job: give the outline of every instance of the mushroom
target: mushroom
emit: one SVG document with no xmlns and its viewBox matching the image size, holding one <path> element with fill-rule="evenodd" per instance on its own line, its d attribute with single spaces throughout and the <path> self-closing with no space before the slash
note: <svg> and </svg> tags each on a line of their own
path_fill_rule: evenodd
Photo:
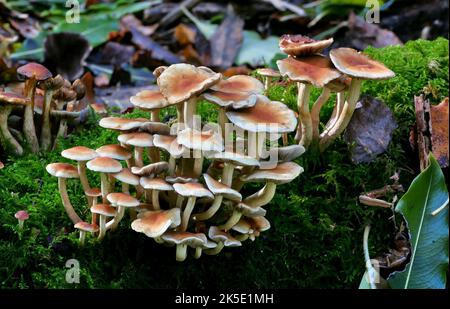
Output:
<svg viewBox="0 0 450 309">
<path fill-rule="evenodd" d="M 160 120 L 159 113 L 161 109 L 171 105 L 167 101 L 160 91 L 158 87 L 156 89 L 148 90 L 144 90 L 131 97 L 130 101 L 134 106 L 139 108 L 143 110 L 151 111 L 151 116 L 150 120 L 153 122 L 159 122 Z"/>
<path fill-rule="evenodd" d="M 138 130 L 143 124 L 148 122 L 148 119 L 142 118 L 137 118 L 129 119 L 117 117 L 104 117 L 106 118 L 102 118 L 99 122 L 99 125 L 103 128 L 109 129 L 117 131 L 123 131 L 127 132 L 131 131 Z"/>
<path fill-rule="evenodd" d="M 330 143 L 340 134 L 345 130 L 354 112 L 360 93 L 361 84 L 363 80 L 382 80 L 392 78 L 396 74 L 381 63 L 371 59 L 369 57 L 350 48 L 339 48 L 337 49 L 333 49 L 330 53 L 331 60 L 338 70 L 352 78 L 349 88 L 346 102 L 340 115 L 332 129 L 324 136 L 320 142 L 319 148 L 322 151 L 327 148 Z"/>
<path fill-rule="evenodd" d="M 146 190 L 152 190 L 152 199 L 151 197 L 152 202 L 153 210 L 160 210 L 159 196 L 159 192 L 162 191 L 172 191 L 174 190 L 172 186 L 167 182 L 163 179 L 146 177 L 141 177 L 140 179 L 140 183 L 142 187 Z"/>
<path fill-rule="evenodd" d="M 94 151 L 101 157 L 107 157 L 118 160 L 126 160 L 127 164 L 128 167 L 132 166 L 133 162 L 131 160 L 132 156 L 131 152 L 129 152 L 127 148 L 114 144 L 110 144 L 112 145 L 105 145 L 98 148 Z"/>
<path fill-rule="evenodd" d="M 219 209 L 222 203 L 223 198 L 229 199 L 235 202 L 240 202 L 242 199 L 242 195 L 237 191 L 224 184 L 219 182 L 207 174 L 203 174 L 203 177 L 208 188 L 214 195 L 214 200 L 211 206 L 205 212 L 199 213 L 193 215 L 193 219 L 199 221 L 203 221 L 211 218 Z"/>
<path fill-rule="evenodd" d="M 130 168 L 124 168 L 119 172 L 111 175 L 114 177 L 114 178 L 122 182 L 122 192 L 128 194 L 130 194 L 129 189 L 129 185 L 138 186 L 139 184 L 140 178 L 132 173 Z"/>
<path fill-rule="evenodd" d="M 51 126 L 50 118 L 51 104 L 54 92 L 63 86 L 64 80 L 59 74 L 54 78 L 50 78 L 40 83 L 39 86 L 41 89 L 45 90 L 43 105 L 42 118 L 41 132 L 40 141 L 40 146 L 42 151 L 48 151 L 52 145 L 52 141 Z"/>
<path fill-rule="evenodd" d="M 168 169 L 168 163 L 166 162 L 156 162 L 158 163 L 154 163 L 141 167 L 132 167 L 131 170 L 132 173 L 139 176 L 151 176 L 160 174 L 164 172 Z"/>
<path fill-rule="evenodd" d="M 12 93 L 0 91 L 0 141 L 3 147 L 6 151 L 11 150 L 12 153 L 16 155 L 23 155 L 23 148 L 19 143 L 12 135 L 8 127 L 8 120 L 10 113 L 11 115 L 12 110 L 15 105 L 30 105 L 30 100 L 20 95 Z"/>
<path fill-rule="evenodd" d="M 17 69 L 17 73 L 26 77 L 25 88 L 25 95 L 32 103 L 25 106 L 23 126 L 23 131 L 25 138 L 33 153 L 37 153 L 39 150 L 39 143 L 37 138 L 36 131 L 34 123 L 34 98 L 36 89 L 36 85 L 38 81 L 42 81 L 51 78 L 52 76 L 51 72 L 43 66 L 37 63 L 29 63 L 23 66 L 22 66 Z"/>
<path fill-rule="evenodd" d="M 183 111 L 184 121 L 187 127 L 192 128 L 193 126 L 193 117 L 196 111 L 197 100 L 197 96 L 201 93 L 220 81 L 222 75 L 209 70 L 202 69 L 189 64 L 173 64 L 163 71 L 157 79 L 157 83 L 161 92 L 170 104 L 177 104 L 178 116 L 178 122 L 181 123 L 181 103 L 185 102 Z"/>
<path fill-rule="evenodd" d="M 166 232 L 170 228 L 175 228 L 180 225 L 181 221 L 179 208 L 175 208 L 168 210 L 161 210 L 149 211 L 141 212 L 138 216 L 138 218 L 131 223 L 131 227 L 134 231 L 138 232 L 143 233 L 148 237 L 154 238 L 158 238 Z"/>
<path fill-rule="evenodd" d="M 211 87 L 211 90 L 219 92 L 226 92 L 230 93 L 239 92 L 243 93 L 264 94 L 264 85 L 257 79 L 253 77 L 245 75 L 235 75 L 227 79 L 222 80 L 216 84 Z"/>
<path fill-rule="evenodd" d="M 225 223 L 217 227 L 219 228 L 219 229 L 227 231 L 233 227 L 234 225 L 238 223 L 242 216 L 250 217 L 261 216 L 265 216 L 266 212 L 266 210 L 261 207 L 263 205 L 253 204 L 255 205 L 250 205 L 244 203 L 244 202 L 240 202 L 236 204 L 234 204 L 234 209 L 232 214 Z"/>
<path fill-rule="evenodd" d="M 334 42 L 333 38 L 326 39 L 322 40 L 316 40 L 312 39 L 307 36 L 299 35 L 295 35 L 285 34 L 280 37 L 279 44 L 280 50 L 288 55 L 298 57 L 303 56 L 307 56 L 320 53 L 326 48 L 330 46 Z"/>
<path fill-rule="evenodd" d="M 297 144 L 293 144 L 295 145 L 291 145 L 282 147 L 275 147 L 270 149 L 269 152 L 269 158 L 276 156 L 278 160 L 278 162 L 289 162 L 294 160 L 300 156 L 305 152 L 305 148 L 302 146 Z"/>
<path fill-rule="evenodd" d="M 242 235 L 235 236 L 237 240 L 243 241 L 249 238 L 253 241 L 256 237 L 260 235 L 260 231 L 261 232 L 265 231 L 271 228 L 270 223 L 264 216 L 258 216 L 254 217 L 242 217 L 236 225 L 232 227 L 232 230 L 242 234 Z"/>
<path fill-rule="evenodd" d="M 82 221 L 75 224 L 74 227 L 80 231 L 80 235 L 79 239 L 80 243 L 80 246 L 84 246 L 86 234 L 86 232 L 94 233 L 98 231 L 99 229 L 99 227 L 98 226 L 94 224 L 90 224 Z"/>
<path fill-rule="evenodd" d="M 188 201 L 186 205 L 182 215 L 182 219 L 180 229 L 182 232 L 186 231 L 190 217 L 195 205 L 196 199 L 202 197 L 207 197 L 214 198 L 213 194 L 202 185 L 203 184 L 193 182 L 191 183 L 184 183 L 186 184 L 179 183 L 175 183 L 173 186 L 174 190 L 182 197 L 188 197 Z"/>
<path fill-rule="evenodd" d="M 110 202 L 112 206 L 117 207 L 117 213 L 114 219 L 109 224 L 109 228 L 110 226 L 111 230 L 115 230 L 122 219 L 124 215 L 125 209 L 125 208 L 134 207 L 138 207 L 140 204 L 139 200 L 127 194 L 123 193 L 109 193 L 107 196 L 108 201 Z"/>
<path fill-rule="evenodd" d="M 58 177 L 58 187 L 62 202 L 67 214 L 74 224 L 82 221 L 74 210 L 67 193 L 66 182 L 66 178 L 78 178 L 79 176 L 77 168 L 70 164 L 64 163 L 51 163 L 46 166 L 47 172 L 53 176 Z"/>
<path fill-rule="evenodd" d="M 119 173 L 122 169 L 122 165 L 117 161 L 113 159 L 106 157 L 97 157 L 89 161 L 88 161 L 86 165 L 89 170 L 100 173 L 101 181 L 102 203 L 106 203 L 107 199 L 106 199 L 109 192 L 109 182 L 107 174 Z"/>
<path fill-rule="evenodd" d="M 164 241 L 176 245 L 176 260 L 180 262 L 185 261 L 187 254 L 187 247 L 189 246 L 193 247 L 197 247 L 207 243 L 208 241 L 206 236 L 202 233 L 178 232 L 165 232 L 161 237 Z"/>
<path fill-rule="evenodd" d="M 29 219 L 29 215 L 27 211 L 23 210 L 21 210 L 15 213 L 15 218 L 18 219 L 19 226 L 19 230 L 22 230 L 24 225 L 24 221 L 28 220 Z"/>
<path fill-rule="evenodd" d="M 168 172 L 168 176 L 174 176 L 176 171 L 176 163 L 175 159 L 179 158 L 188 151 L 184 146 L 178 144 L 176 136 L 163 135 L 155 134 L 153 137 L 153 142 L 154 146 L 165 150 L 169 153 Z"/>
<path fill-rule="evenodd" d="M 88 198 L 89 204 L 88 203 L 89 207 L 90 207 L 94 206 L 98 204 L 98 197 L 101 197 L 102 195 L 101 189 L 97 188 L 92 188 L 86 191 L 85 192 L 85 193 Z M 97 214 L 94 213 L 92 214 L 91 223 L 94 224 L 97 222 Z"/>
<path fill-rule="evenodd" d="M 113 217 L 117 215 L 117 212 L 115 208 L 107 204 L 96 204 L 91 207 L 90 210 L 93 216 L 95 215 L 99 215 L 99 221 L 100 227 L 99 231 L 98 240 L 102 240 L 104 237 L 106 233 L 106 218 L 109 217 Z"/>
<path fill-rule="evenodd" d="M 136 167 L 143 167 L 143 153 L 144 147 L 153 147 L 153 136 L 150 134 L 142 132 L 135 132 L 133 133 L 127 133 L 119 135 L 118 138 L 119 142 L 126 145 L 134 146 L 134 163 Z"/>
<path fill-rule="evenodd" d="M 216 255 L 221 252 L 224 247 L 238 247 L 242 245 L 242 243 L 227 233 L 222 231 L 217 227 L 212 225 L 209 229 L 208 233 L 208 237 L 212 240 L 217 243 L 217 246 L 213 249 L 205 250 L 205 254 L 212 255 Z"/>
<path fill-rule="evenodd" d="M 169 135 L 170 133 L 170 128 L 167 124 L 160 122 L 147 122 L 143 124 L 142 124 L 139 131 L 148 133 L 153 134 Z"/>
<path fill-rule="evenodd" d="M 271 85 L 271 80 L 277 78 L 281 77 L 281 75 L 279 71 L 269 68 L 261 68 L 256 70 L 256 73 L 262 76 L 264 81 L 264 87 L 266 94 Z"/>
<path fill-rule="evenodd" d="M 289 79 L 297 82 L 298 92 L 297 102 L 298 108 L 298 118 L 302 132 L 297 131 L 296 139 L 298 140 L 301 133 L 300 144 L 306 147 L 308 147 L 312 140 L 313 133 L 311 116 L 309 108 L 309 98 L 312 85 L 313 86 L 322 87 L 329 82 L 341 76 L 339 72 L 335 70 L 330 60 L 323 56 L 319 55 L 315 55 L 297 59 L 290 57 L 277 61 L 278 68 L 283 76 L 288 76 Z"/>
</svg>

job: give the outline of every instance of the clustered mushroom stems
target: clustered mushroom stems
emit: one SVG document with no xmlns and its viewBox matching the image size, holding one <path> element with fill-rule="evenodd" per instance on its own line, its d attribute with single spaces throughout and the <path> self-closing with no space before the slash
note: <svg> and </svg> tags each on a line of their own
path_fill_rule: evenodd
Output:
<svg viewBox="0 0 450 309">
<path fill-rule="evenodd" d="M 12 105 L 5 104 L 4 106 L 0 104 L 0 136 L 1 142 L 4 146 L 6 150 L 10 150 L 13 154 L 19 156 L 23 154 L 23 149 L 19 142 L 17 141 L 11 133 L 8 127 L 8 118 L 11 113 L 13 109 Z"/>
<path fill-rule="evenodd" d="M 337 119 L 341 113 L 344 105 L 345 99 L 345 93 L 343 92 L 338 92 L 336 95 L 336 103 L 333 109 L 332 114 L 325 126 L 325 128 L 321 134 L 320 132 L 320 139 L 327 135 L 329 131 L 333 128 L 337 120 Z"/>
<path fill-rule="evenodd" d="M 301 122 L 301 135 L 299 131 L 296 139 L 300 139 L 300 144 L 306 147 L 308 147 L 311 142 L 313 133 L 312 130 L 312 121 L 310 112 L 309 107 L 309 101 L 311 89 L 311 85 L 309 84 L 297 82 L 298 92 L 298 96 L 297 100 L 299 117 L 298 121 Z"/>
<path fill-rule="evenodd" d="M 319 97 L 318 97 L 311 110 L 311 119 L 313 132 L 312 133 L 312 138 L 314 142 L 319 141 L 320 111 L 323 105 L 327 102 L 330 97 L 331 93 L 331 90 L 327 87 L 323 87 L 322 92 Z"/>
<path fill-rule="evenodd" d="M 37 82 L 35 77 L 31 77 L 26 80 L 25 87 L 26 97 L 31 100 L 31 104 L 27 104 L 24 111 L 23 132 L 27 142 L 33 153 L 37 153 L 39 150 L 39 144 L 38 139 L 36 134 L 36 130 L 34 122 L 34 109 L 36 88 Z"/>
<path fill-rule="evenodd" d="M 72 205 L 69 197 L 67 192 L 66 179 L 62 177 L 58 177 L 58 187 L 63 205 L 65 209 L 68 216 L 74 224 L 75 224 L 82 221 L 74 209 Z"/>
</svg>

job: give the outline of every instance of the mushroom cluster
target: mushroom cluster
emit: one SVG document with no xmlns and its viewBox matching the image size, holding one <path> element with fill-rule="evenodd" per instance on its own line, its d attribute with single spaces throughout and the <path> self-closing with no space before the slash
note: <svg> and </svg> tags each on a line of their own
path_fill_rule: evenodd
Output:
<svg viewBox="0 0 450 309">
<path fill-rule="evenodd" d="M 320 151 L 324 151 L 346 128 L 353 114 L 360 94 L 362 80 L 381 80 L 391 78 L 396 74 L 382 64 L 351 48 L 342 48 L 332 49 L 328 58 L 320 53 L 334 42 L 332 38 L 318 41 L 302 35 L 283 35 L 280 39 L 279 44 L 280 50 L 289 56 L 276 62 L 281 74 L 290 80 L 297 83 L 298 91 L 297 103 L 298 107 L 298 123 L 296 139 L 300 144 L 307 148 L 311 145 L 318 147 Z M 336 101 L 332 115 L 320 133 L 320 111 L 322 107 L 329 100 L 331 93 L 336 93 Z M 310 109 L 310 104 L 309 100 L 312 87 L 322 88 L 322 92 Z"/>
<path fill-rule="evenodd" d="M 115 230 L 126 215 L 130 216 L 132 229 L 154 239 L 157 243 L 176 246 L 176 261 L 184 261 L 187 256 L 188 248 L 192 248 L 193 256 L 198 259 L 203 252 L 209 255 L 218 254 L 223 248 L 241 246 L 246 239 L 253 240 L 270 227 L 269 221 L 265 218 L 266 208 L 274 196 L 277 185 L 292 182 L 304 169 L 292 161 L 304 152 L 304 147 L 300 145 L 273 147 L 284 133 L 293 132 L 297 125 L 295 113 L 280 102 L 274 102 L 264 96 L 264 85 L 258 80 L 250 76 L 238 75 L 225 79 L 219 74 L 206 67 L 197 67 L 187 64 L 175 64 L 168 67 L 158 67 L 154 73 L 157 78 L 157 87 L 137 93 L 130 100 L 136 107 L 150 112 L 150 119 L 141 118 L 129 119 L 114 117 L 102 118 L 99 123 L 101 127 L 119 132 L 118 144 L 106 145 L 94 150 L 80 146 L 62 151 L 62 156 L 77 162 L 77 166 L 65 163 L 55 163 L 47 165 L 47 171 L 58 179 L 60 194 L 66 212 L 80 232 L 80 242 L 84 242 L 87 232 L 101 240 L 110 231 Z M 67 193 L 66 182 L 70 178 L 80 178 L 92 218 L 83 221 L 74 210 Z M 197 113 L 197 103 L 204 99 L 218 108 L 218 123 L 203 123 Z M 167 124 L 160 121 L 160 110 L 173 105 L 177 111 L 176 119 Z M 85 170 L 98 173 L 100 177 L 101 188 L 92 188 Z M 243 197 L 243 193 L 253 190 L 244 186 L 248 183 L 264 183 L 258 191 Z"/>
<path fill-rule="evenodd" d="M 25 83 L 15 83 L 7 85 L 4 89 L 0 89 L 0 143 L 4 150 L 15 155 L 22 155 L 25 144 L 34 153 L 41 151 L 47 151 L 54 147 L 58 138 L 66 135 L 68 121 L 75 120 L 88 110 L 83 108 L 79 101 L 84 97 L 86 89 L 84 85 L 79 79 L 71 83 L 58 75 L 54 77 L 48 69 L 37 63 L 29 63 L 18 68 L 16 73 L 25 78 Z M 11 125 L 13 116 L 15 116 L 15 128 Z M 51 125 L 60 122 L 56 127 Z"/>
</svg>

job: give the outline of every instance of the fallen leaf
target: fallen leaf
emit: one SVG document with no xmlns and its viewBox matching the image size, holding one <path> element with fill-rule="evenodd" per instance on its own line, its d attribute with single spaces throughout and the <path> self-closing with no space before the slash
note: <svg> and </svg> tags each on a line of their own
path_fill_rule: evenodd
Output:
<svg viewBox="0 0 450 309">
<path fill-rule="evenodd" d="M 131 27 L 133 27 L 137 29 L 142 33 L 147 36 L 151 36 L 155 31 L 158 27 L 158 24 L 156 23 L 152 25 L 148 26 L 143 25 L 141 21 L 134 15 L 133 14 L 129 14 L 122 17 L 120 23 L 122 30 L 124 30 L 129 31 Z"/>
<path fill-rule="evenodd" d="M 449 99 L 447 96 L 439 105 L 430 105 L 430 127 L 431 139 L 432 151 L 434 156 L 439 163 L 442 168 L 449 167 Z"/>
<path fill-rule="evenodd" d="M 186 25 L 182 23 L 181 23 L 175 27 L 174 32 L 174 36 L 179 45 L 184 47 L 185 46 L 191 44 L 195 44 L 196 34 L 196 33 L 193 29 Z"/>
<path fill-rule="evenodd" d="M 121 44 L 114 42 L 108 42 L 100 52 L 99 63 L 105 64 L 120 65 L 124 63 L 130 63 L 131 59 L 135 52 L 135 48 L 133 46 L 129 46 Z"/>
<path fill-rule="evenodd" d="M 355 144 L 351 151 L 351 157 L 353 162 L 357 163 L 370 162 L 379 154 L 383 153 L 387 149 L 392 137 L 393 131 L 397 128 L 397 124 L 391 110 L 380 100 L 366 95 L 360 98 L 361 107 L 356 109 L 346 130 L 344 136 L 345 141 L 350 145 Z"/>
<path fill-rule="evenodd" d="M 105 104 L 107 108 L 112 110 L 113 112 L 124 113 L 133 109 L 134 105 L 130 102 L 129 98 L 139 92 L 148 89 L 148 86 L 142 87 L 117 86 L 117 87 L 102 88 L 96 89 L 96 100 L 101 103 Z"/>
</svg>

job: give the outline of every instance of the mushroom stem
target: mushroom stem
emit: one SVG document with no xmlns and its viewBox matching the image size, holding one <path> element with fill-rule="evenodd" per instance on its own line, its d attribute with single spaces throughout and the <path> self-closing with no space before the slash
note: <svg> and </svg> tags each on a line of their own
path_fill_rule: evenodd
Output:
<svg viewBox="0 0 450 309">
<path fill-rule="evenodd" d="M 190 196 L 183 212 L 181 224 L 180 229 L 180 231 L 184 232 L 188 229 L 187 228 L 191 214 L 194 208 L 196 200 L 196 197 L 194 196 Z"/>
<path fill-rule="evenodd" d="M 34 102 L 36 86 L 36 78 L 31 78 L 26 81 L 25 85 L 26 93 L 27 98 L 30 99 L 31 103 L 26 105 L 24 110 L 23 131 L 25 138 L 31 149 L 33 153 L 37 153 L 39 150 L 39 143 L 37 138 L 35 125 L 34 122 Z"/>
<path fill-rule="evenodd" d="M 230 218 L 222 225 L 218 226 L 218 229 L 227 231 L 229 230 L 238 223 L 242 216 L 242 212 L 238 211 L 239 210 L 234 210 Z"/>
<path fill-rule="evenodd" d="M 104 173 L 100 173 L 101 181 L 102 202 L 102 203 L 107 204 L 107 198 L 106 198 L 109 193 L 109 184 L 107 175 Z"/>
<path fill-rule="evenodd" d="M 24 220 L 18 220 L 18 226 L 19 230 L 23 230 L 24 224 Z"/>
<path fill-rule="evenodd" d="M 336 122 L 332 129 L 324 136 L 319 145 L 320 151 L 324 151 L 345 129 L 350 121 L 354 112 L 360 93 L 361 85 L 363 81 L 354 77 L 351 82 L 347 99 L 344 105 L 343 109 Z"/>
<path fill-rule="evenodd" d="M 266 95 L 269 88 L 270 88 L 271 82 L 271 78 L 267 76 L 265 76 L 264 79 L 264 88 L 266 92 Z"/>
<path fill-rule="evenodd" d="M 194 257 L 195 259 L 199 259 L 201 257 L 202 253 L 202 251 L 203 251 L 201 247 L 196 247 L 195 250 Z"/>
<path fill-rule="evenodd" d="M 210 255 L 216 255 L 220 253 L 224 247 L 224 243 L 223 242 L 219 242 L 216 247 L 212 249 L 204 250 L 205 252 L 205 254 Z"/>
<path fill-rule="evenodd" d="M 58 187 L 62 201 L 64 207 L 68 216 L 74 224 L 75 224 L 82 221 L 73 208 L 73 207 L 70 201 L 67 191 L 66 183 L 66 179 L 64 178 L 59 177 L 58 180 Z"/>
<path fill-rule="evenodd" d="M 184 123 L 184 103 L 181 103 L 176 105 L 177 113 L 177 119 L 178 123 Z"/>
<path fill-rule="evenodd" d="M 311 111 L 311 115 L 313 134 L 313 140 L 316 141 L 319 139 L 320 113 L 320 111 L 322 107 L 328 100 L 331 94 L 331 90 L 329 88 L 325 87 L 324 87 L 321 94 L 317 99 L 313 106 Z"/>
<path fill-rule="evenodd" d="M 176 208 L 177 208 L 181 209 L 183 205 L 184 197 L 180 195 L 177 196 L 176 204 Z"/>
<path fill-rule="evenodd" d="M 160 210 L 159 195 L 159 190 L 153 189 L 152 194 L 152 201 L 153 209 L 156 210 Z"/>
<path fill-rule="evenodd" d="M 104 237 L 106 233 L 106 216 L 102 215 L 100 215 L 99 222 L 100 225 L 99 230 L 98 240 L 102 240 Z"/>
<path fill-rule="evenodd" d="M 80 230 L 80 234 L 79 238 L 80 246 L 84 246 L 85 241 L 86 233 L 85 231 Z"/>
<path fill-rule="evenodd" d="M 134 151 L 134 156 L 135 166 L 138 167 L 142 167 L 143 165 L 143 148 L 141 147 L 135 146 Z"/>
<path fill-rule="evenodd" d="M 58 131 L 55 138 L 53 149 L 55 149 L 56 148 L 58 139 L 63 138 L 65 137 L 67 130 L 67 121 L 66 117 L 63 116 L 60 120 Z"/>
<path fill-rule="evenodd" d="M 308 147 L 312 139 L 312 122 L 311 115 L 309 109 L 309 100 L 311 88 L 311 85 L 302 83 L 297 83 L 298 91 L 298 96 L 297 100 L 298 108 L 299 115 L 298 116 L 299 123 L 301 123 L 301 138 L 299 143 L 306 148 Z"/>
<path fill-rule="evenodd" d="M 44 96 L 42 116 L 43 117 L 42 122 L 40 141 L 41 150 L 44 151 L 48 151 L 52 145 L 51 138 L 51 129 L 50 116 L 51 102 L 53 95 L 54 91 L 52 90 L 46 90 Z"/>
<path fill-rule="evenodd" d="M 249 234 L 243 234 L 235 236 L 236 239 L 242 242 L 248 239 L 249 238 Z"/>
<path fill-rule="evenodd" d="M 123 181 L 121 185 L 122 187 L 122 192 L 126 194 L 130 195 L 129 186 L 129 184 L 124 182 Z"/>
<path fill-rule="evenodd" d="M 184 119 L 186 127 L 187 128 L 193 128 L 194 126 L 194 116 L 196 112 L 197 103 L 197 99 L 195 96 L 184 103 Z"/>
<path fill-rule="evenodd" d="M 151 111 L 151 115 L 150 120 L 153 122 L 160 122 L 160 117 L 159 115 L 160 109 L 155 109 Z"/>
<path fill-rule="evenodd" d="M 260 190 L 252 195 L 244 199 L 243 202 L 249 206 L 254 207 L 260 207 L 268 204 L 273 198 L 275 194 L 276 190 L 276 184 L 273 182 L 267 182 L 265 186 Z"/>
<path fill-rule="evenodd" d="M 152 190 L 150 189 L 144 189 L 145 193 L 145 199 L 146 203 L 150 204 L 152 201 Z"/>
<path fill-rule="evenodd" d="M 86 162 L 84 161 L 78 161 L 77 168 L 78 166 L 78 171 L 80 179 L 84 192 L 86 192 L 90 190 L 91 189 L 89 183 L 86 173 Z M 88 199 L 89 201 L 89 198 Z"/>
<path fill-rule="evenodd" d="M 202 171 L 204 157 L 203 156 L 201 150 L 194 150 L 195 154 L 199 153 L 199 154 L 200 157 L 198 159 L 196 155 L 194 155 L 194 159 L 193 174 L 195 178 L 197 178 L 201 175 Z"/>
<path fill-rule="evenodd" d="M 5 150 L 10 150 L 15 155 L 19 156 L 23 154 L 23 148 L 19 143 L 12 135 L 8 128 L 8 118 L 13 108 L 11 105 L 7 105 L 3 106 L 0 106 L 0 141 L 2 145 Z"/>
<path fill-rule="evenodd" d="M 176 246 L 176 261 L 177 261 L 181 262 L 185 260 L 187 255 L 187 245 L 185 244 L 180 244 Z"/>
<path fill-rule="evenodd" d="M 233 178 L 233 174 L 235 167 L 235 165 L 229 162 L 225 162 L 224 165 L 224 167 L 222 173 L 222 177 L 221 182 L 226 185 L 230 187 L 231 187 L 232 182 Z"/>
<path fill-rule="evenodd" d="M 221 131 L 222 137 L 225 138 L 225 133 L 226 123 L 228 123 L 228 119 L 226 115 L 226 112 L 224 108 L 219 108 L 218 115 L 218 121 Z"/>
<path fill-rule="evenodd" d="M 160 154 L 157 148 L 155 147 L 149 147 L 148 149 L 148 153 L 152 163 L 156 163 L 160 161 Z"/>
<path fill-rule="evenodd" d="M 173 176 L 175 173 L 176 165 L 176 161 L 174 157 L 170 155 L 168 165 L 169 163 L 168 168 L 168 176 Z"/>
<path fill-rule="evenodd" d="M 201 213 L 196 214 L 195 213 L 193 217 L 194 217 L 196 221 L 204 221 L 209 219 L 214 216 L 215 213 L 219 210 L 223 200 L 223 195 L 217 194 L 219 195 L 216 195 L 212 204 L 207 210 Z"/>
<path fill-rule="evenodd" d="M 336 103 L 335 105 L 331 116 L 325 127 L 324 131 L 320 134 L 320 138 L 321 138 L 327 134 L 332 128 L 335 124 L 339 116 L 342 111 L 345 99 L 345 93 L 343 92 L 338 92 L 336 96 Z"/>
<path fill-rule="evenodd" d="M 117 213 L 113 220 L 110 221 L 112 222 L 109 227 L 113 232 L 117 228 L 120 222 L 124 216 L 125 211 L 125 207 L 119 206 L 118 207 Z"/>
<path fill-rule="evenodd" d="M 96 224 L 97 220 L 97 216 L 98 217 L 96 213 L 92 213 L 91 216 L 91 224 Z M 92 200 L 92 205 L 90 207 L 97 205 L 97 197 L 93 197 L 91 198 Z"/>
</svg>

